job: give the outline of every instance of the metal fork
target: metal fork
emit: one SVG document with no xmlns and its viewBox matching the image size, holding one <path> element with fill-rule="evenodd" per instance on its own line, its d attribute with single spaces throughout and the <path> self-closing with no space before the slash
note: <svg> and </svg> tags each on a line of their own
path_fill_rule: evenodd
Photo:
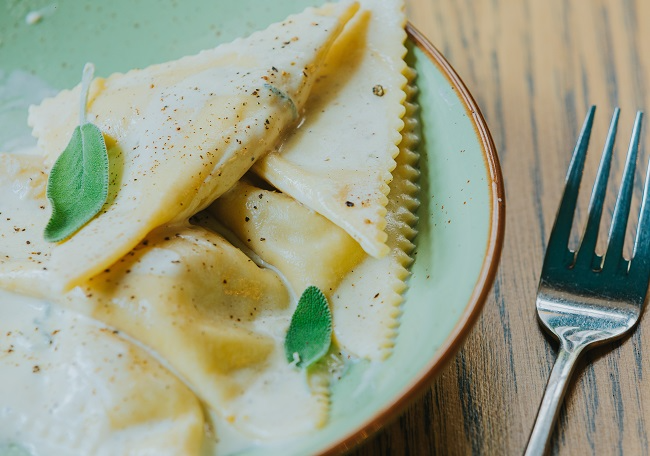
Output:
<svg viewBox="0 0 650 456">
<path fill-rule="evenodd" d="M 545 454 L 557 415 L 578 357 L 586 349 L 620 337 L 632 329 L 638 320 L 644 303 L 650 277 L 650 200 L 649 191 L 650 165 L 648 169 L 632 258 L 628 260 L 623 257 L 623 248 L 630 207 L 641 126 L 642 112 L 637 112 L 621 184 L 614 211 L 606 253 L 602 257 L 595 252 L 620 110 L 616 109 L 612 119 L 593 189 L 589 206 L 588 220 L 577 252 L 569 250 L 568 245 L 578 193 L 596 107 L 592 106 L 587 115 L 569 166 L 564 192 L 549 241 L 541 274 L 536 302 L 538 317 L 542 326 L 559 340 L 560 346 L 525 454 L 527 456 Z"/>
</svg>

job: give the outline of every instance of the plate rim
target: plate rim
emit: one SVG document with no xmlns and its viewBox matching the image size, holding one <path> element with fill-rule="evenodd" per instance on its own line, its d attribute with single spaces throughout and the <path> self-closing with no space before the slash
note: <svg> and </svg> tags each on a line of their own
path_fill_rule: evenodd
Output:
<svg viewBox="0 0 650 456">
<path fill-rule="evenodd" d="M 486 122 L 475 100 L 460 77 L 439 50 L 414 26 L 409 21 L 405 28 L 408 38 L 439 70 L 446 79 L 458 92 L 458 96 L 472 125 L 483 156 L 487 177 L 491 180 L 487 185 L 489 193 L 489 235 L 480 271 L 471 294 L 457 322 L 435 354 L 409 383 L 383 407 L 371 417 L 345 433 L 342 437 L 324 445 L 318 454 L 325 455 L 333 455 L 348 451 L 366 441 L 384 427 L 399 418 L 409 405 L 421 397 L 434 380 L 460 349 L 477 320 L 491 291 L 498 268 L 504 241 L 506 219 L 505 214 L 505 194 L 502 174 L 496 148 Z"/>
<path fill-rule="evenodd" d="M 411 22 L 407 22 L 405 29 L 408 37 L 429 59 L 441 72 L 457 91 L 467 114 L 471 120 L 479 143 L 481 147 L 487 172 L 492 184 L 487 186 L 490 193 L 490 231 L 481 269 L 471 295 L 458 321 L 449 335 L 433 357 L 410 384 L 404 388 L 403 392 L 371 418 L 348 433 L 341 439 L 331 444 L 318 453 L 323 456 L 337 455 L 358 446 L 385 426 L 400 417 L 407 407 L 421 396 L 437 376 L 460 349 L 476 322 L 492 289 L 499 265 L 504 242 L 506 215 L 505 192 L 502 173 L 496 147 L 486 121 L 478 105 L 462 79 L 443 55 Z"/>
</svg>

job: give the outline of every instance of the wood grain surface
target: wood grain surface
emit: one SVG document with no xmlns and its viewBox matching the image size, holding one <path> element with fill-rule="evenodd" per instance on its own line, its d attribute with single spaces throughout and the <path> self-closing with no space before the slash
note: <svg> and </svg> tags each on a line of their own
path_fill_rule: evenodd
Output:
<svg viewBox="0 0 650 456">
<path fill-rule="evenodd" d="M 617 190 L 635 112 L 640 109 L 650 115 L 650 0 L 407 0 L 409 20 L 446 56 L 474 95 L 490 128 L 499 154 L 505 179 L 507 215 L 505 244 L 499 274 L 481 317 L 463 347 L 423 397 L 416 401 L 401 417 L 350 454 L 358 455 L 412 455 L 521 454 L 525 448 L 558 346 L 543 333 L 536 320 L 534 304 L 543 255 L 561 193 L 566 169 L 583 119 L 590 104 L 599 106 L 583 185 L 590 188 L 613 108 L 621 107 L 621 118 L 609 189 L 611 195 Z M 568 392 L 552 442 L 552 454 L 650 455 L 650 320 L 646 312 L 633 336 L 587 353 Z M 636 181 L 635 206 L 638 202 L 650 150 L 650 130 L 646 117 Z M 582 190 L 573 241 L 577 243 L 588 200 L 588 191 Z M 603 220 L 600 246 L 602 250 L 610 221 Z M 606 220 L 613 209 L 613 196 L 607 198 Z"/>
</svg>

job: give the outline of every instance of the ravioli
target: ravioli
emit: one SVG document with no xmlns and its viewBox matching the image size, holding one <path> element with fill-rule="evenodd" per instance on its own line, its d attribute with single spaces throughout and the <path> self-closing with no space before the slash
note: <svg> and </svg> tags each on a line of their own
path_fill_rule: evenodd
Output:
<svg viewBox="0 0 650 456">
<path fill-rule="evenodd" d="M 291 285 L 295 295 L 299 297 L 308 286 L 315 285 L 327 295 L 338 286 L 340 282 L 366 255 L 357 242 L 344 231 L 319 214 L 307 208 L 286 195 L 256 187 L 249 183 L 240 181 L 229 191 L 211 205 L 209 210 L 249 248 L 262 258 L 265 262 L 279 269 Z"/>
<path fill-rule="evenodd" d="M 317 428 L 327 415 L 328 409 L 304 382 L 301 373 L 287 365 L 283 355 L 282 342 L 291 314 L 289 293 L 283 283 L 273 271 L 260 268 L 241 252 L 217 234 L 200 227 L 186 226 L 172 226 L 155 229 L 131 252 L 105 271 L 55 301 L 74 309 L 89 310 L 91 316 L 129 334 L 164 358 L 169 364 L 213 410 L 242 430 L 258 437 L 277 427 L 276 437 Z M 284 388 L 286 401 L 301 397 L 300 420 L 283 410 L 257 406 L 262 413 L 251 427 L 244 411 L 233 405 L 260 383 L 260 379 L 274 379 L 293 384 L 293 389 Z"/>
<path fill-rule="evenodd" d="M 416 74 L 402 62 L 402 41 L 390 38 L 403 35 L 401 1 L 381 3 L 370 0 L 362 2 L 362 10 L 335 43 L 318 77 L 313 97 L 307 102 L 304 124 L 288 136 L 279 150 L 272 152 L 254 166 L 254 171 L 284 193 L 279 194 L 241 183 L 210 206 L 210 210 L 251 249 L 265 261 L 278 268 L 299 294 L 309 285 L 316 284 L 325 292 L 331 302 L 336 340 L 345 351 L 365 359 L 382 360 L 391 354 L 403 299 L 415 231 L 417 200 L 417 154 L 413 151 L 417 143 L 413 81 Z M 367 89 L 371 74 L 381 74 L 383 95 L 379 97 Z M 373 197 L 362 201 L 352 196 L 373 193 Z M 362 246 L 367 254 L 361 254 L 353 238 Z M 369 150 L 384 151 L 370 158 Z M 401 134 L 397 133 L 397 124 L 404 124 Z M 400 147 L 394 145 L 396 134 Z"/>
<path fill-rule="evenodd" d="M 335 337 L 343 349 L 359 357 L 378 361 L 386 359 L 391 354 L 399 325 L 399 318 L 408 276 L 408 266 L 414 261 L 410 255 L 414 248 L 412 241 L 416 234 L 415 228 L 417 221 L 415 213 L 419 205 L 417 183 L 419 172 L 416 167 L 420 155 L 415 151 L 419 136 L 416 115 L 417 107 L 414 103 L 415 87 L 411 84 L 405 88 L 407 94 L 405 124 L 391 184 L 387 207 L 387 227 L 389 254 L 380 259 L 368 257 L 346 276 L 331 298 Z M 415 79 L 415 72 L 409 68 L 405 73 L 410 83 Z"/>
<path fill-rule="evenodd" d="M 329 219 L 349 233 L 370 256 L 381 257 L 389 252 L 385 230 L 387 195 L 401 136 L 402 123 L 406 64 L 403 60 L 406 50 L 403 44 L 405 37 L 404 26 L 406 22 L 402 1 L 362 0 L 360 11 L 349 24 L 328 53 L 320 71 L 306 110 L 303 124 L 275 150 L 256 163 L 254 171 L 278 189 Z"/>
<path fill-rule="evenodd" d="M 416 90 L 409 84 L 405 89 L 407 94 L 405 122 L 387 204 L 387 227 L 389 254 L 382 258 L 375 258 L 364 252 L 348 233 L 324 217 L 282 193 L 257 187 L 242 180 L 209 207 L 210 211 L 249 248 L 265 262 L 278 269 L 290 284 L 298 296 L 308 285 L 316 285 L 325 293 L 331 303 L 336 340 L 346 352 L 371 360 L 383 360 L 392 353 L 408 270 L 415 232 L 418 187 L 416 183 L 419 173 L 415 167 L 419 156 L 414 150 L 418 140 L 416 115 L 416 106 L 411 102 Z M 410 83 L 415 77 L 415 71 L 408 69 L 404 72 Z M 314 132 L 320 125 L 313 125 Z"/>
<path fill-rule="evenodd" d="M 199 455 L 203 444 L 203 412 L 197 399 L 186 386 L 141 349 L 116 335 L 114 331 L 83 317 L 45 303 L 34 304 L 18 296 L 0 292 L 0 390 L 0 454 L 13 446 L 28 448 L 35 454 L 78 455 L 82 454 L 105 455 Z"/>
<path fill-rule="evenodd" d="M 29 120 L 43 155 L 0 155 L 0 212 L 9 223 L 0 225 L 0 288 L 53 301 L 54 321 L 89 323 L 68 310 L 99 320 L 99 330 L 77 331 L 74 340 L 96 339 L 123 354 L 121 380 L 128 384 L 130 375 L 141 375 L 128 405 L 105 411 L 95 408 L 97 429 L 114 429 L 106 454 L 127 454 L 167 444 L 173 454 L 194 454 L 198 451 L 197 428 L 204 425 L 202 414 L 196 415 L 197 397 L 224 420 L 254 440 L 271 441 L 309 432 L 327 424 L 331 381 L 342 364 L 337 348 L 358 357 L 381 362 L 392 350 L 413 243 L 417 190 L 415 106 L 411 102 L 414 73 L 403 64 L 404 17 L 401 1 L 363 0 L 360 14 L 354 2 L 313 8 L 247 38 L 179 60 L 93 81 L 87 115 L 104 132 L 108 145 L 112 186 L 107 203 L 98 216 L 65 243 L 47 244 L 41 236 L 50 214 L 45 196 L 48 169 L 66 144 L 77 120 L 79 88 L 63 92 L 31 110 Z M 309 285 L 317 285 L 329 297 L 334 319 L 334 349 L 307 373 L 287 362 L 282 346 L 298 296 Z M 48 445 L 68 438 L 70 447 L 94 453 L 55 426 L 49 434 L 40 429 L 27 436 Z M 253 174 L 241 178 L 250 169 L 281 191 L 259 187 Z M 18 441 L 17 432 L 1 434 L 0 441 Z M 155 400 L 167 395 L 161 388 L 172 388 L 171 402 Z M 152 430 L 139 442 L 133 436 L 142 429 Z M 89 382 L 106 382 L 89 374 Z M 43 393 L 43 403 L 53 399 Z"/>
<path fill-rule="evenodd" d="M 5 218 L 0 225 L 0 287 L 12 291 L 25 292 L 26 294 L 47 295 L 51 287 L 47 278 L 52 274 L 48 271 L 49 259 L 53 245 L 44 242 L 42 233 L 49 217 L 46 209 L 47 201 L 45 195 L 47 177 L 41 156 L 0 154 L 0 213 Z"/>
<path fill-rule="evenodd" d="M 289 366 L 284 358 L 283 341 L 291 316 L 290 295 L 283 282 L 270 270 L 262 269 L 219 235 L 204 228 L 187 224 L 160 227 L 152 232 L 134 249 L 106 270 L 64 294 L 56 289 L 56 274 L 48 270 L 48 258 L 52 247 L 39 236 L 47 221 L 44 192 L 45 176 L 41 157 L 22 155 L 0 155 L 0 212 L 10 216 L 14 226 L 0 231 L 0 287 L 49 300 L 100 321 L 132 337 L 156 353 L 213 409 L 240 429 L 257 437 L 279 437 L 314 429 L 326 423 L 329 406 L 322 398 L 323 390 L 308 385 L 299 371 Z M 255 393 L 273 395 L 277 402 L 251 400 Z M 291 413 L 281 403 L 296 401 Z"/>
<path fill-rule="evenodd" d="M 356 10 L 356 4 L 327 4 L 319 9 L 311 8 L 263 31 L 190 57 L 93 81 L 90 89 L 87 118 L 101 129 L 107 140 L 110 171 L 110 186 L 108 200 L 99 214 L 71 238 L 57 246 L 52 253 L 51 269 L 56 272 L 64 289 L 68 290 L 102 271 L 127 253 L 151 231 L 161 225 L 183 221 L 206 206 L 229 188 L 280 138 L 281 134 L 296 122 L 312 87 L 315 73 L 333 41 Z M 51 163 L 64 148 L 77 122 L 79 91 L 78 87 L 54 97 L 31 109 L 28 121 L 38 139 L 38 145 Z"/>
</svg>

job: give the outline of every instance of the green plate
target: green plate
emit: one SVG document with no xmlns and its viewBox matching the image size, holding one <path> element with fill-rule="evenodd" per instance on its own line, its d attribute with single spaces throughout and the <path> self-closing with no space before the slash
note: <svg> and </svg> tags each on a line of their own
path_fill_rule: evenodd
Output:
<svg viewBox="0 0 650 456">
<path fill-rule="evenodd" d="M 501 250 L 505 222 L 503 185 L 496 152 L 486 125 L 471 95 L 448 63 L 419 33 L 409 26 L 408 62 L 417 69 L 422 136 L 420 166 L 422 173 L 417 248 L 394 355 L 381 365 L 356 364 L 334 388 L 330 423 L 322 430 L 295 440 L 271 445 L 254 444 L 238 448 L 237 454 L 263 455 L 311 454 L 343 451 L 358 443 L 393 418 L 426 387 L 457 350 L 474 323 L 489 292 L 496 271 Z M 314 0 L 234 1 L 125 0 L 99 1 L 57 0 L 56 6 L 45 0 L 5 0 L 0 6 L 0 151 L 21 147 L 30 141 L 25 121 L 28 103 L 35 103 L 55 90 L 76 85 L 84 62 L 94 61 L 98 77 L 176 58 L 249 34 L 319 1 Z M 33 25 L 26 22 L 27 14 L 36 10 L 42 11 L 42 19 Z M 42 90 L 34 89 L 41 80 Z"/>
</svg>

